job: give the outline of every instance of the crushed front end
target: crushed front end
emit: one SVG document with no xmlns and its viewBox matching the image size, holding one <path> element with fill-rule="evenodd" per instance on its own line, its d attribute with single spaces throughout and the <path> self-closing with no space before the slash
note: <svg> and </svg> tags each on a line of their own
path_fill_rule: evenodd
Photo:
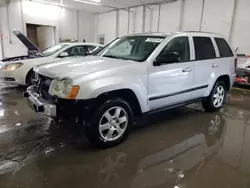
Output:
<svg viewBox="0 0 250 188">
<path fill-rule="evenodd" d="M 35 78 L 33 81 L 33 85 L 27 88 L 27 90 L 24 94 L 24 98 L 25 96 L 28 100 L 28 103 L 31 108 L 36 112 L 44 113 L 46 115 L 53 118 L 64 119 L 70 119 L 74 120 L 78 119 L 84 119 L 89 116 L 90 108 L 92 107 L 92 103 L 91 100 L 83 100 L 67 99 L 63 99 L 56 96 L 52 96 L 49 92 L 52 83 L 54 79 L 44 76 L 40 74 L 36 74 Z"/>
</svg>

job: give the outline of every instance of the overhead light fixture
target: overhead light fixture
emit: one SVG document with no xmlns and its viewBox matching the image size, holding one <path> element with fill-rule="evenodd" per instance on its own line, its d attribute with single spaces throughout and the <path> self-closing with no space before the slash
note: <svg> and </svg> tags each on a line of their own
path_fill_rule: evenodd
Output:
<svg viewBox="0 0 250 188">
<path fill-rule="evenodd" d="M 55 3 L 43 0 L 33 0 L 31 1 L 36 2 L 50 5 L 57 6 L 62 6 L 62 4 Z"/>
<path fill-rule="evenodd" d="M 93 0 L 89 1 L 85 0 L 73 0 L 73 1 L 87 4 L 97 5 L 101 5 L 100 2 L 101 4 L 101 0 Z"/>
<path fill-rule="evenodd" d="M 87 0 L 89 1 L 99 3 L 101 3 L 101 0 Z"/>
</svg>

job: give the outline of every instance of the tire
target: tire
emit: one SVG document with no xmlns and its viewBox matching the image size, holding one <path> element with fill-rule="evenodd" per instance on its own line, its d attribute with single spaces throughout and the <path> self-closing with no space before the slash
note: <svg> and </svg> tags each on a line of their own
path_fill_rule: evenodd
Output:
<svg viewBox="0 0 250 188">
<path fill-rule="evenodd" d="M 127 137 L 132 121 L 133 115 L 132 110 L 129 104 L 125 100 L 118 98 L 109 100 L 104 103 L 96 110 L 94 114 L 87 123 L 85 127 L 87 136 L 90 141 L 95 145 L 102 148 L 107 148 L 115 146 L 119 144 Z M 103 127 L 102 129 L 99 127 Z"/>
<path fill-rule="evenodd" d="M 26 85 L 27 87 L 32 85 L 32 78 L 34 75 L 34 71 L 32 70 L 30 70 L 27 75 L 26 80 Z"/>
<path fill-rule="evenodd" d="M 220 110 L 223 106 L 225 102 L 227 93 L 226 86 L 224 82 L 222 81 L 217 81 L 214 86 L 210 94 L 207 98 L 202 101 L 202 105 L 205 110 L 209 112 L 215 112 Z M 220 90 L 221 94 L 219 93 L 218 95 L 218 89 Z M 215 95 L 217 96 L 219 97 L 215 97 Z M 217 100 L 217 102 L 214 101 Z M 223 91 L 223 95 L 222 93 Z"/>
</svg>

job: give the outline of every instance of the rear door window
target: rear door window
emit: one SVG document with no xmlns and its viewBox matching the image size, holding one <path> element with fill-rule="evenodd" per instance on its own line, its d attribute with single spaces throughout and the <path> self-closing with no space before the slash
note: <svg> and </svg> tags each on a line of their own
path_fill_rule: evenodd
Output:
<svg viewBox="0 0 250 188">
<path fill-rule="evenodd" d="M 216 43 L 218 47 L 220 55 L 220 57 L 233 57 L 233 54 L 227 42 L 222 38 L 215 38 Z"/>
<path fill-rule="evenodd" d="M 216 55 L 214 47 L 212 41 L 210 37 L 193 37 L 195 52 L 195 59 L 198 60 L 203 60 L 216 58 Z"/>
</svg>

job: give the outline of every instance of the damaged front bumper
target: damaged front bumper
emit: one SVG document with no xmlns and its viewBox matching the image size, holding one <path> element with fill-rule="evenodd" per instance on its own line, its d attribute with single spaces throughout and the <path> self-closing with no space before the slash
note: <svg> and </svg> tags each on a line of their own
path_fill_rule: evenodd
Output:
<svg viewBox="0 0 250 188">
<path fill-rule="evenodd" d="M 44 99 L 38 92 L 37 94 L 37 86 L 30 86 L 24 94 L 24 98 L 25 96 L 28 100 L 28 103 L 31 108 L 36 112 L 40 112 L 44 113 L 48 116 L 54 118 L 65 119 L 69 120 L 70 119 L 74 120 L 76 119 L 80 121 L 88 118 L 93 114 L 93 110 L 97 107 L 98 101 L 94 99 L 86 100 L 74 100 L 64 99 L 53 97 L 52 98 L 54 99 L 48 100 L 50 101 Z"/>
<path fill-rule="evenodd" d="M 42 112 L 46 114 L 47 116 L 52 117 L 57 117 L 57 108 L 56 104 L 53 104 L 47 101 L 43 100 L 40 96 L 36 91 L 36 86 L 30 86 L 24 94 L 24 97 L 28 98 L 28 103 L 31 108 L 36 112 Z"/>
</svg>

